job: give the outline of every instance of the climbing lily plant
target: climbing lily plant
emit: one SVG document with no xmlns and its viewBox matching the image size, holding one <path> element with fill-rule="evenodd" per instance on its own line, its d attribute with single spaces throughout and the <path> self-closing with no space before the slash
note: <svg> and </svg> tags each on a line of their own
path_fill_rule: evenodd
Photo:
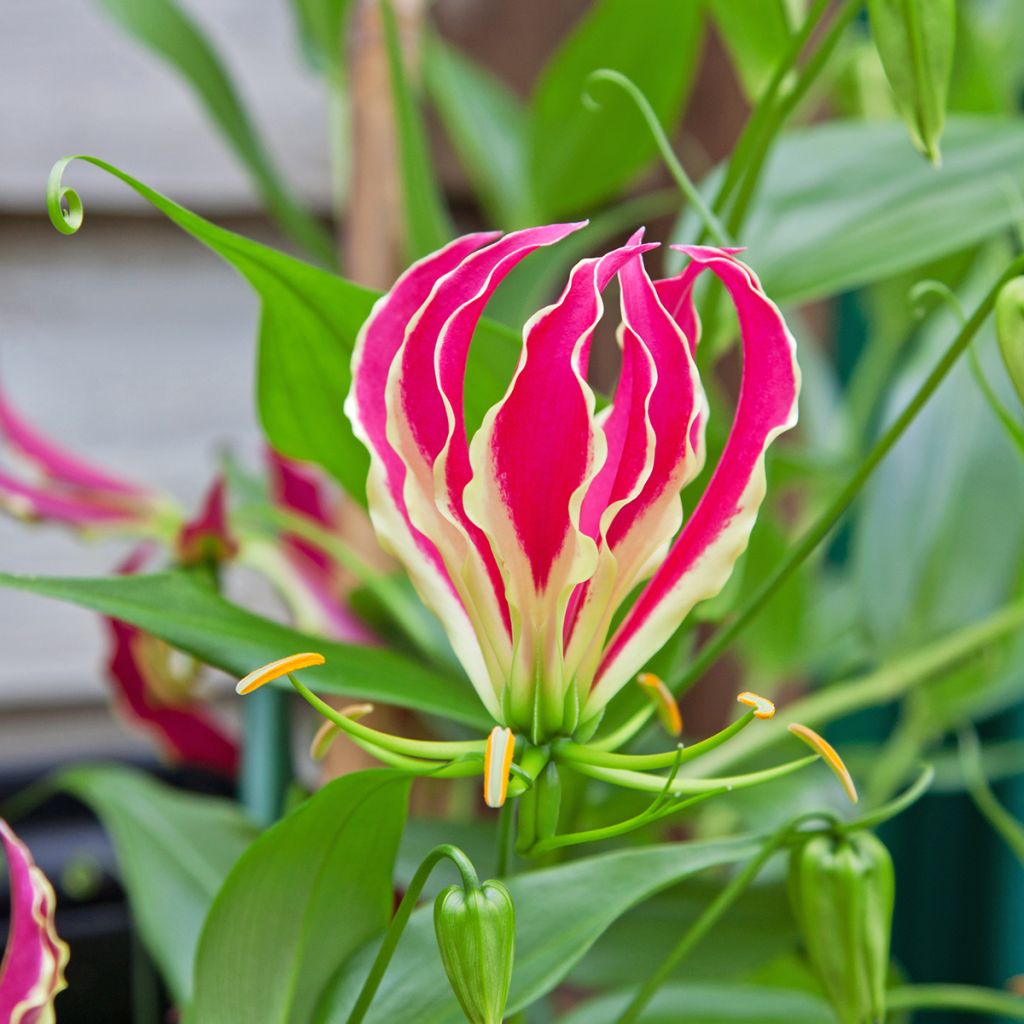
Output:
<svg viewBox="0 0 1024 1024">
<path fill-rule="evenodd" d="M 288 245 L 272 248 L 217 226 L 96 155 L 57 161 L 46 194 L 50 221 L 67 236 L 84 226 L 84 200 L 66 181 L 76 160 L 116 179 L 237 270 L 261 300 L 255 395 L 267 446 L 257 468 L 226 456 L 194 510 L 57 442 L 22 404 L 16 377 L 0 379 L 0 508 L 28 524 L 123 540 L 126 551 L 104 579 L 0 575 L 0 585 L 75 603 L 102 615 L 110 652 L 103 670 L 114 710 L 172 766 L 201 770 L 224 795 L 197 795 L 120 764 L 65 766 L 13 801 L 0 825 L 10 880 L 11 923 L 0 974 L 0 1007 L 22 1024 L 53 1022 L 78 961 L 61 937 L 63 896 L 30 854 L 37 803 L 58 788 L 87 803 L 110 832 L 139 940 L 134 977 L 160 976 L 170 1010 L 188 1024 L 315 1024 L 781 1020 L 868 1024 L 914 1008 L 961 1008 L 1019 1019 L 1020 999 L 998 987 L 916 986 L 912 953 L 891 943 L 893 917 L 914 914 L 878 826 L 896 827 L 937 778 L 966 792 L 1019 857 L 1024 832 L 989 786 L 989 766 L 1007 759 L 977 740 L 973 726 L 1019 700 L 1024 480 L 1024 272 L 1019 239 L 1024 135 L 1015 107 L 1024 74 L 1008 8 L 947 0 L 653 1 L 594 0 L 522 100 L 444 38 L 417 4 L 293 2 L 302 45 L 335 110 L 334 234 L 292 194 L 203 28 L 171 0 L 102 3 L 117 23 L 185 78 L 245 169 Z M 750 115 L 722 166 L 710 168 L 679 130 L 708 30 L 717 32 Z M 429 106 L 473 187 L 472 208 L 453 218 L 430 155 Z M 840 720 L 884 703 L 900 708 L 895 732 L 854 745 Z M 238 582 L 258 574 L 280 599 L 277 617 L 252 611 Z M 387 67 L 388 103 L 367 109 L 366 67 Z M 366 288 L 365 246 L 394 270 Z"/>
</svg>

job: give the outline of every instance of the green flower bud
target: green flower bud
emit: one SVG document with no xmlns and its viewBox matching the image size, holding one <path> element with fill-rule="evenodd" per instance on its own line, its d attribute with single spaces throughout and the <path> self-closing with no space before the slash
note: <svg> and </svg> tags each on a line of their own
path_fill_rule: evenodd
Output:
<svg viewBox="0 0 1024 1024">
<path fill-rule="evenodd" d="M 434 908 L 435 932 L 443 965 L 452 988 L 470 1024 L 500 1024 L 506 1004 L 513 966 L 515 921 L 511 895 L 500 881 L 490 880 L 477 887 L 450 886 L 438 895 Z"/>
<path fill-rule="evenodd" d="M 794 850 L 790 861 L 789 888 L 793 907 L 810 963 L 842 1024 L 880 1024 L 885 1018 L 885 997 L 894 896 L 894 874 L 891 858 L 884 844 L 868 831 L 844 836 L 815 836 Z"/>
<path fill-rule="evenodd" d="M 1001 353 L 1008 375 L 1022 403 L 1024 403 L 1024 275 L 1010 280 L 1000 290 L 996 300 L 995 311 L 996 332 Z"/>
<path fill-rule="evenodd" d="M 900 113 L 908 127 L 914 144 L 935 164 L 939 164 L 939 143 L 944 125 L 947 93 L 952 69 L 955 40 L 956 16 L 954 0 L 869 0 L 868 5 L 874 41 Z"/>
</svg>

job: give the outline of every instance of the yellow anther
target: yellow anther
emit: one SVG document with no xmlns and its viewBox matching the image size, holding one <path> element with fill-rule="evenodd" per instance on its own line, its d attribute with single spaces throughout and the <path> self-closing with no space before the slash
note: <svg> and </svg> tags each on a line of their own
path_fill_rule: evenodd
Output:
<svg viewBox="0 0 1024 1024">
<path fill-rule="evenodd" d="M 849 799 L 855 805 L 858 801 L 858 794 L 852 777 L 841 757 L 831 744 L 816 732 L 808 727 L 798 723 L 793 723 L 788 726 L 789 731 L 803 741 L 810 747 L 828 764 L 842 784 Z"/>
<path fill-rule="evenodd" d="M 325 756 L 334 740 L 341 731 L 340 725 L 326 718 L 319 727 L 310 744 L 309 755 L 314 760 L 320 760 Z M 339 714 L 354 721 L 358 721 L 373 711 L 374 705 L 367 703 L 348 706 L 340 710 Z"/>
<path fill-rule="evenodd" d="M 678 736 L 682 733 L 683 723 L 678 706 L 672 693 L 663 681 L 656 675 L 652 673 L 642 673 L 637 676 L 637 683 L 643 688 L 655 707 L 660 720 L 665 729 L 673 736 Z"/>
<path fill-rule="evenodd" d="M 515 740 L 511 729 L 495 726 L 488 737 L 485 754 L 484 773 L 484 799 L 487 806 L 494 808 L 502 808 L 507 796 L 509 775 L 515 748 Z"/>
<path fill-rule="evenodd" d="M 749 691 L 745 691 L 737 695 L 737 701 L 754 709 L 754 716 L 759 719 L 765 720 L 770 719 L 774 716 L 776 709 L 774 703 L 767 698 Z"/>
<path fill-rule="evenodd" d="M 320 653 L 300 653 L 286 657 L 263 666 L 251 672 L 236 684 L 236 693 L 241 694 L 248 694 L 264 685 L 290 673 L 308 667 L 324 664 L 325 660 Z"/>
</svg>

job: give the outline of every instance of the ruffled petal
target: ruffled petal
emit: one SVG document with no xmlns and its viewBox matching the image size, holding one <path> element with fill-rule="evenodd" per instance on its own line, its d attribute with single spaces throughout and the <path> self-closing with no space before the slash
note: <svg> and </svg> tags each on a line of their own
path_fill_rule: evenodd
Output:
<svg viewBox="0 0 1024 1024">
<path fill-rule="evenodd" d="M 706 490 L 667 557 L 619 627 L 605 653 L 587 707 L 588 714 L 596 713 L 668 638 L 695 604 L 720 592 L 745 548 L 766 489 L 765 452 L 773 439 L 796 424 L 800 376 L 796 360 L 796 345 L 776 305 L 767 297 L 753 272 L 726 250 L 695 246 L 680 247 L 700 270 L 709 269 L 722 280 L 738 312 L 743 349 L 743 374 L 735 417 L 725 449 Z"/>
<path fill-rule="evenodd" d="M 413 524 L 436 542 L 480 642 L 494 693 L 502 689 L 510 666 L 511 632 L 502 573 L 483 534 L 463 512 L 462 493 L 470 474 L 463 410 L 463 387 L 470 342 L 486 303 L 508 272 L 537 248 L 557 242 L 582 225 L 570 224 L 534 228 L 509 234 L 470 256 L 439 282 L 408 326 L 402 348 L 393 365 L 387 391 L 388 438 L 406 466 L 405 496 Z"/>
<path fill-rule="evenodd" d="M 581 587 L 566 662 L 586 680 L 592 678 L 613 613 L 653 562 L 660 560 L 683 518 L 679 492 L 699 472 L 704 458 L 702 423 L 705 402 L 689 340 L 662 302 L 640 259 L 628 262 L 619 272 L 623 323 L 618 336 L 622 350 L 622 368 L 612 407 L 603 425 L 609 456 L 588 490 L 584 505 L 583 527 L 598 541 L 600 554 L 594 577 Z"/>
<path fill-rule="evenodd" d="M 64 973 L 69 957 L 68 946 L 57 936 L 54 918 L 56 904 L 55 893 L 49 881 L 35 863 L 28 849 L 17 837 L 6 821 L 0 820 L 0 836 L 5 852 L 11 895 L 11 921 L 7 944 L 0 970 L 0 1020 L 13 1024 L 53 1024 L 55 1020 L 54 1000 L 67 986 Z"/>
<path fill-rule="evenodd" d="M 353 383 L 344 407 L 355 432 L 370 452 L 371 462 L 367 483 L 369 513 L 381 543 L 402 562 L 421 598 L 441 619 L 455 651 L 488 710 L 497 716 L 499 707 L 477 637 L 434 541 L 412 524 L 405 498 L 406 467 L 388 439 L 386 395 L 388 376 L 410 322 L 440 279 L 458 266 L 469 254 L 497 237 L 496 233 L 467 235 L 412 265 L 377 303 L 360 332 L 354 350 L 352 367 Z"/>
<path fill-rule="evenodd" d="M 466 512 L 487 536 L 504 575 L 513 623 L 516 653 L 511 684 L 512 715 L 517 722 L 533 720 L 536 735 L 558 728 L 570 728 L 579 708 L 564 706 L 568 694 L 562 671 L 563 622 L 572 587 L 590 577 L 596 565 L 596 541 L 581 528 L 582 506 L 588 487 L 606 458 L 605 437 L 594 421 L 595 399 L 586 379 L 591 337 L 604 309 L 600 292 L 625 263 L 653 246 L 631 245 L 577 264 L 559 301 L 535 315 L 525 329 L 523 354 L 505 398 L 488 413 L 471 446 L 472 479 L 465 491 Z M 544 702 L 544 708 L 526 706 L 537 696 Z"/>
</svg>

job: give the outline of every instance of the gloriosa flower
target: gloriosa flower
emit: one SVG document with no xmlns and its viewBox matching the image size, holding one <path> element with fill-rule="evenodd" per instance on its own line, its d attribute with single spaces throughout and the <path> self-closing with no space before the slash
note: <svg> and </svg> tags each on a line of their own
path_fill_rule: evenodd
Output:
<svg viewBox="0 0 1024 1024">
<path fill-rule="evenodd" d="M 561 736 L 587 737 L 594 731 L 608 702 L 667 640 L 696 603 L 719 593 L 744 550 L 766 489 L 764 457 L 771 440 L 795 424 L 799 378 L 794 341 L 778 309 L 734 250 L 679 245 L 690 261 L 678 276 L 652 282 L 644 266 L 641 231 L 620 248 L 576 264 L 559 299 L 528 320 L 517 370 L 505 395 L 470 438 L 462 403 L 470 339 L 489 299 L 508 272 L 532 251 L 558 242 L 583 225 L 566 223 L 508 233 L 466 235 L 413 265 L 377 304 L 357 339 L 347 414 L 371 455 L 368 494 L 371 517 L 382 541 L 402 562 L 424 601 L 438 614 L 471 681 L 495 721 L 536 744 Z M 694 358 L 700 332 L 692 287 L 706 269 L 720 279 L 737 310 L 743 350 L 743 377 L 731 433 L 705 490 L 685 520 L 679 492 L 702 470 L 708 408 Z M 601 410 L 587 379 L 591 338 L 603 312 L 602 291 L 617 277 L 621 296 L 621 374 L 611 403 Z"/>
<path fill-rule="evenodd" d="M 51 1024 L 55 1023 L 54 999 L 66 986 L 64 971 L 69 958 L 68 946 L 56 934 L 54 918 L 56 900 L 53 887 L 6 821 L 0 819 L 0 840 L 3 846 L 8 870 L 11 901 L 11 924 L 0 969 L 0 1019 L 11 1024 Z"/>
</svg>

